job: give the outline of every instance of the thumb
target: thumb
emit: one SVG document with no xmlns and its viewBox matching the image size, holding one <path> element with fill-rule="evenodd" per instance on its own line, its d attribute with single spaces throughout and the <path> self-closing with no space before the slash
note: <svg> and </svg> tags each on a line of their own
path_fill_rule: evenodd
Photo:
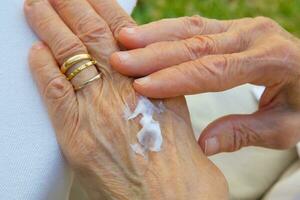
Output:
<svg viewBox="0 0 300 200">
<path fill-rule="evenodd" d="M 281 141 L 277 137 L 278 137 L 276 123 L 277 119 L 271 115 L 267 113 L 263 112 L 258 112 L 251 115 L 232 115 L 221 118 L 212 123 L 204 130 L 199 139 L 199 143 L 204 152 L 208 156 L 223 152 L 230 152 L 237 151 L 243 147 L 252 146 L 279 147 L 276 143 Z"/>
</svg>

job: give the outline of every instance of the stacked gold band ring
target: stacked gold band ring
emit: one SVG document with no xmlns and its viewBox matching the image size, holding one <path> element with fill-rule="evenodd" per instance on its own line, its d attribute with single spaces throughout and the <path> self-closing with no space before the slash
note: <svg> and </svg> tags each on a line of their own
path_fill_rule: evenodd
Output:
<svg viewBox="0 0 300 200">
<path fill-rule="evenodd" d="M 81 85 L 74 88 L 75 90 L 76 91 L 81 89 L 88 85 L 94 81 L 95 81 L 101 78 L 101 74 L 99 74 L 86 81 Z"/>
<path fill-rule="evenodd" d="M 87 62 L 77 67 L 67 76 L 67 80 L 70 81 L 74 78 L 81 72 L 88 68 L 93 66 L 97 64 L 97 60 L 96 62 L 89 54 L 79 54 L 70 58 L 62 64 L 61 71 L 64 75 L 65 74 L 69 71 L 76 65 L 84 61 L 88 61 Z M 74 87 L 75 90 L 79 90 L 83 88 L 93 82 L 101 78 L 101 73 L 99 73 L 99 74 L 91 78 L 83 83 L 82 85 Z"/>
<path fill-rule="evenodd" d="M 82 71 L 88 68 L 89 67 L 93 66 L 93 65 L 97 64 L 97 62 L 93 60 L 94 61 L 90 61 L 82 65 L 77 68 L 69 75 L 68 74 L 67 80 L 71 81 L 69 80 L 71 80 L 76 76 Z"/>
<path fill-rule="evenodd" d="M 76 55 L 70 58 L 65 62 L 64 63 L 61 68 L 61 72 L 65 74 L 68 70 L 69 69 L 76 64 L 82 61 L 87 60 L 92 60 L 92 57 L 88 54 L 80 54 Z"/>
</svg>

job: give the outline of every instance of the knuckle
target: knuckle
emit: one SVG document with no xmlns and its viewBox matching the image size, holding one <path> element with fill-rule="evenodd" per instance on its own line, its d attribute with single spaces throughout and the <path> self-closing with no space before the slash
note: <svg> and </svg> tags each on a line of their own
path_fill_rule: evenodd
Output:
<svg viewBox="0 0 300 200">
<path fill-rule="evenodd" d="M 190 59 L 196 59 L 204 55 L 211 54 L 217 51 L 217 47 L 216 43 L 214 39 L 208 36 L 204 36 L 198 35 L 200 36 L 195 36 L 193 39 L 187 40 L 184 41 L 183 44 L 185 48 L 187 54 Z"/>
<path fill-rule="evenodd" d="M 249 144 L 248 142 L 249 138 L 248 138 L 246 133 L 245 132 L 244 128 L 238 124 L 232 123 L 232 127 L 233 133 L 232 138 L 233 136 L 233 142 L 231 151 L 236 151 Z"/>
<path fill-rule="evenodd" d="M 237 48 L 234 50 L 238 51 L 240 51 L 244 50 L 249 47 L 250 43 L 250 38 L 244 36 L 242 32 L 238 30 L 231 33 L 232 42 L 231 40 L 231 45 L 233 48 Z"/>
<path fill-rule="evenodd" d="M 223 80 L 226 80 L 226 77 L 228 77 L 228 75 L 227 73 L 231 70 L 228 70 L 230 60 L 229 56 L 220 56 L 212 58 L 211 56 L 207 56 L 203 61 L 203 63 L 206 63 L 205 66 L 210 69 L 214 76 L 220 80 L 220 81 L 219 80 L 220 87 L 222 83 L 220 83 L 225 81 Z"/>
<path fill-rule="evenodd" d="M 87 40 L 88 42 L 95 39 L 100 37 L 101 38 L 106 37 L 109 35 L 110 31 L 109 27 L 103 21 L 96 17 L 91 15 L 88 11 L 87 13 L 82 14 L 82 15 L 79 20 L 75 23 L 74 28 L 75 26 L 75 32 L 78 33 L 79 37 L 83 40 Z"/>
<path fill-rule="evenodd" d="M 263 48 L 261 48 L 261 54 L 265 60 L 275 60 L 277 61 L 275 66 L 283 72 L 282 75 L 286 72 L 290 74 L 290 75 L 285 78 L 292 77 L 294 76 L 292 75 L 297 75 L 299 74 L 297 68 L 295 68 L 295 64 L 293 62 L 298 59 L 299 50 L 292 41 L 289 40 L 283 36 L 277 34 L 269 37 L 270 41 L 276 41 L 271 44 L 270 45 Z"/>
<path fill-rule="evenodd" d="M 198 81 L 198 85 L 201 85 L 204 91 L 209 91 L 214 92 L 217 88 L 221 88 L 222 84 L 222 73 L 217 65 L 216 67 L 212 57 L 211 56 L 207 56 L 202 59 L 199 59 L 194 62 L 194 67 L 195 71 L 192 75 L 192 76 L 196 76 L 194 79 Z"/>
<path fill-rule="evenodd" d="M 53 47 L 55 54 L 55 56 L 60 63 L 64 63 L 62 62 L 69 57 L 78 53 L 84 52 L 88 51 L 86 49 L 81 42 L 77 37 L 71 37 L 67 38 L 60 38 L 55 41 Z"/>
<path fill-rule="evenodd" d="M 172 74 L 183 74 L 185 75 L 184 86 L 185 84 L 184 90 L 179 90 L 175 92 L 180 95 L 194 94 L 198 92 L 199 90 L 199 84 L 198 84 L 200 80 L 196 77 L 202 76 L 198 74 L 201 73 L 198 69 L 199 66 L 195 63 L 190 63 L 192 64 L 188 64 L 176 65 L 170 68 L 168 68 L 168 72 Z M 191 69 L 187 70 L 185 69 L 189 68 Z"/>
<path fill-rule="evenodd" d="M 182 17 L 182 20 L 183 26 L 189 36 L 190 35 L 201 34 L 206 26 L 204 18 L 198 15 L 195 15 L 191 17 Z"/>
<path fill-rule="evenodd" d="M 198 15 L 196 15 L 189 17 L 185 17 L 183 18 L 185 23 L 187 24 L 185 25 L 191 26 L 195 26 L 200 27 L 204 25 L 204 21 L 202 17 Z"/>
<path fill-rule="evenodd" d="M 110 23 L 110 27 L 114 35 L 118 35 L 121 29 L 125 27 L 130 27 L 135 26 L 135 24 L 131 18 L 127 16 L 120 14 L 118 14 L 113 16 Z"/>
<path fill-rule="evenodd" d="M 260 135 L 257 131 L 251 128 L 247 125 L 242 122 L 238 121 L 232 121 L 231 124 L 233 132 L 233 140 L 232 151 L 235 151 L 247 146 L 253 145 L 257 143 L 257 141 L 259 141 L 261 140 Z"/>
<path fill-rule="evenodd" d="M 185 76 L 191 77 L 190 79 L 190 83 L 188 84 L 193 92 L 210 92 L 219 91 L 220 89 L 225 87 L 226 81 L 230 81 L 228 80 L 230 79 L 225 77 L 224 73 L 228 71 L 227 68 L 227 63 L 222 57 L 210 56 L 206 56 L 204 57 L 196 60 L 187 64 L 186 64 L 189 69 L 187 72 L 183 71 L 183 73 L 187 75 Z M 181 69 L 187 69 L 181 65 L 181 66 L 180 70 Z M 199 85 L 201 85 L 200 89 Z"/>
<path fill-rule="evenodd" d="M 241 84 L 247 80 L 249 75 L 247 70 L 248 69 L 244 67 L 243 68 L 241 62 L 245 63 L 249 62 L 247 57 L 228 55 L 221 55 L 219 59 L 216 60 L 215 65 L 215 66 L 218 70 L 220 72 L 219 76 L 221 77 L 223 86 L 226 85 L 226 88 L 230 88 L 234 86 L 235 86 L 237 80 Z M 234 78 L 235 80 L 232 79 Z"/>
<path fill-rule="evenodd" d="M 70 86 L 64 76 L 60 75 L 60 76 L 54 78 L 48 82 L 44 89 L 43 96 L 48 100 L 58 100 L 63 98 L 69 94 L 71 90 Z"/>
<path fill-rule="evenodd" d="M 259 28 L 266 31 L 272 31 L 277 30 L 279 26 L 278 26 L 277 22 L 276 22 L 270 18 L 266 17 L 263 17 L 262 16 L 254 18 L 255 23 L 256 21 L 257 28 Z"/>
<path fill-rule="evenodd" d="M 275 35 L 270 38 L 270 40 L 277 41 L 275 42 L 270 46 L 274 49 L 273 50 L 279 49 L 277 50 L 282 50 L 279 52 L 285 52 L 289 54 L 291 54 L 294 46 L 295 46 L 292 41 L 288 40 L 284 37 L 280 35 Z"/>
<path fill-rule="evenodd" d="M 71 5 L 73 5 L 71 4 L 75 1 L 73 0 L 49 0 L 51 4 L 52 3 L 54 5 L 57 10 L 62 10 Z"/>
<path fill-rule="evenodd" d="M 291 52 L 292 46 L 295 46 L 292 44 L 287 40 L 281 36 L 279 35 L 275 35 L 271 37 L 270 36 L 270 40 L 277 41 L 272 44 L 270 44 L 269 48 L 266 48 L 265 50 L 265 54 L 268 55 L 272 52 L 273 56 L 275 56 L 279 58 L 284 58 L 287 53 L 288 56 Z"/>
</svg>

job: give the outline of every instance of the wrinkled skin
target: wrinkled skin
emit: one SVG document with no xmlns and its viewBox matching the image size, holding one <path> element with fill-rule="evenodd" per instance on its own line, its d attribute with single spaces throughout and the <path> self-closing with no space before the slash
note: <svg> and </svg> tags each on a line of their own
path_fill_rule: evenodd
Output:
<svg viewBox="0 0 300 200">
<path fill-rule="evenodd" d="M 130 145 L 136 143 L 136 135 L 140 128 L 138 120 L 132 121 L 125 120 L 123 114 L 126 103 L 133 109 L 136 105 L 138 95 L 132 87 L 132 80 L 112 70 L 108 63 L 108 59 L 111 54 L 119 50 L 115 38 L 122 27 L 134 26 L 133 20 L 122 11 L 115 1 L 109 0 L 51 0 L 26 0 L 25 5 L 25 13 L 29 23 L 43 42 L 36 43 L 31 50 L 29 58 L 31 69 L 45 103 L 63 153 L 89 195 L 90 199 L 139 200 L 161 199 L 168 200 L 205 199 L 214 200 L 227 199 L 228 193 L 225 179 L 215 166 L 205 157 L 194 138 L 187 107 L 183 97 L 168 99 L 163 101 L 166 108 L 164 113 L 155 115 L 154 118 L 160 122 L 164 141 L 162 151 L 158 153 L 149 153 L 148 159 L 136 154 L 131 150 Z M 69 83 L 58 67 L 68 58 L 79 53 L 87 53 L 88 51 L 100 64 L 81 73 Z M 97 74 L 96 66 L 103 74 L 102 79 L 94 82 L 78 92 L 74 92 L 72 85 L 78 85 L 89 78 Z"/>
<path fill-rule="evenodd" d="M 154 98 L 167 98 L 188 94 L 222 91 L 247 83 L 266 86 L 266 90 L 261 98 L 258 112 L 250 115 L 233 115 L 224 117 L 210 124 L 204 131 L 199 140 L 200 145 L 207 155 L 212 155 L 217 153 L 235 151 L 246 146 L 259 146 L 278 149 L 284 149 L 292 147 L 300 140 L 300 40 L 286 31 L 271 19 L 262 17 L 223 21 L 203 18 L 198 16 L 173 19 L 167 19 L 134 28 L 125 28 L 121 30 L 119 39 L 123 45 L 134 50 L 112 54 L 111 62 L 115 69 L 126 75 L 141 77 L 147 77 L 135 80 L 134 85 L 136 91 L 146 96 Z"/>
</svg>

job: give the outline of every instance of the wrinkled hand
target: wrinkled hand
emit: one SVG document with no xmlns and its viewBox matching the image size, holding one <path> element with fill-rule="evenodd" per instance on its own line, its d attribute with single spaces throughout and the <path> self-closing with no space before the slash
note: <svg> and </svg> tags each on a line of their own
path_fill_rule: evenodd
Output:
<svg viewBox="0 0 300 200">
<path fill-rule="evenodd" d="M 270 19 L 262 17 L 225 21 L 219 21 L 195 16 L 176 19 L 168 19 L 133 28 L 125 28 L 121 30 L 119 39 L 123 45 L 134 50 L 116 53 L 111 57 L 111 62 L 115 69 L 124 74 L 137 77 L 147 76 L 134 81 L 134 89 L 145 96 L 156 98 L 174 97 L 180 95 L 222 91 L 247 83 L 266 86 L 267 88 L 262 97 L 259 109 L 256 113 L 249 115 L 233 115 L 224 117 L 210 124 L 204 131 L 199 139 L 199 143 L 207 155 L 235 151 L 245 146 L 251 145 L 282 149 L 294 146 L 300 139 L 300 41 L 284 30 L 275 22 Z"/>
<path fill-rule="evenodd" d="M 113 70 L 108 63 L 108 59 L 111 54 L 119 50 L 117 43 L 114 37 L 118 37 L 119 28 L 133 26 L 134 22 L 118 5 L 115 1 L 109 0 L 51 0 L 27 0 L 25 4 L 25 12 L 29 23 L 44 43 L 38 43 L 32 47 L 29 59 L 31 69 L 47 108 L 56 133 L 58 141 L 66 158 L 89 195 L 90 199 L 120 200 L 175 199 L 227 199 L 226 183 L 222 175 L 210 161 L 203 155 L 194 138 L 186 104 L 183 97 L 163 101 L 166 108 L 164 113 L 154 116 L 160 123 L 164 140 L 162 151 L 158 153 L 149 153 L 148 160 L 134 153 L 129 144 L 136 144 L 136 136 L 140 128 L 138 121 L 128 121 L 124 119 L 124 111 L 127 103 L 133 110 L 137 103 L 137 95 L 132 87 L 132 79 L 121 75 Z M 100 64 L 82 72 L 70 83 L 60 71 L 59 67 L 65 60 L 74 55 L 89 52 Z M 75 92 L 72 85 L 77 85 L 97 74 L 96 66 L 103 74 L 103 79 L 95 82 L 79 91 Z"/>
</svg>

